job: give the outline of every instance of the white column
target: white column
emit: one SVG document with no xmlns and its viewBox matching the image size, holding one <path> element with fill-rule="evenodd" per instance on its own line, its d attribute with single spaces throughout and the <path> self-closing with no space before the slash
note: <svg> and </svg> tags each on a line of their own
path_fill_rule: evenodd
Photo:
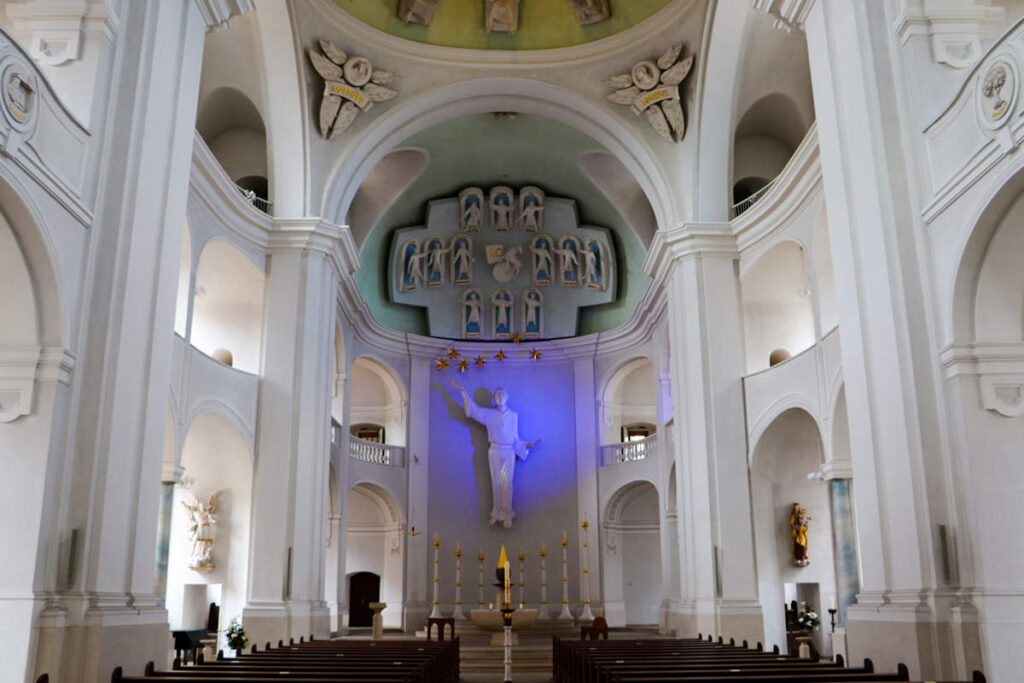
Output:
<svg viewBox="0 0 1024 683">
<path fill-rule="evenodd" d="M 430 377 L 430 359 L 413 357 L 410 362 L 410 372 L 407 461 L 409 470 L 409 498 L 408 527 L 414 526 L 420 530 L 428 529 L 429 407 Z M 403 630 L 414 631 L 424 627 L 430 608 L 428 600 L 430 580 L 429 567 L 429 543 L 432 539 L 427 533 L 419 533 L 414 537 L 408 537 L 408 549 L 405 560 L 405 581 L 403 613 Z"/>
<path fill-rule="evenodd" d="M 44 499 L 61 505 L 49 513 L 42 529 L 36 593 L 49 596 L 36 621 L 35 672 L 47 671 L 54 680 L 105 681 L 115 665 L 124 665 L 126 673 L 139 673 L 147 660 L 167 664 L 167 615 L 154 587 L 164 428 L 169 399 L 175 301 L 199 82 L 206 24 L 192 1 L 120 4 L 119 59 L 96 80 L 93 127 L 99 166 L 89 166 L 97 192 L 94 223 L 90 229 L 88 276 L 83 280 L 82 328 L 71 335 L 81 340 L 77 361 L 77 385 L 59 443 L 67 447 L 51 464 Z M 78 571 L 70 587 L 55 584 L 71 531 L 79 530 Z M 76 637 L 88 646 L 69 647 Z"/>
<path fill-rule="evenodd" d="M 934 524 L 945 523 L 956 529 L 949 512 L 948 455 L 942 442 L 945 418 L 936 407 L 940 390 L 934 340 L 918 238 L 923 230 L 912 192 L 916 167 L 908 155 L 913 141 L 900 123 L 908 108 L 892 27 L 884 3 L 818 3 L 807 16 L 806 29 L 835 277 L 843 367 L 851 439 L 854 502 L 861 573 L 857 603 L 846 612 L 850 660 L 870 656 L 882 670 L 905 661 L 913 678 L 966 678 L 970 672 L 954 667 L 950 654 L 958 648 L 934 646 L 949 637 L 948 627 L 935 624 L 949 618 L 947 598 L 937 595 Z"/>
<path fill-rule="evenodd" d="M 339 273 L 351 264 L 342 264 L 337 244 L 346 230 L 312 220 L 277 222 L 271 245 L 265 303 L 265 325 L 255 471 L 253 493 L 248 602 L 242 617 L 252 642 L 260 643 L 303 636 L 329 636 L 329 613 L 321 593 L 324 549 L 323 532 L 327 510 L 325 482 L 329 473 L 331 373 L 336 296 Z"/>
<path fill-rule="evenodd" d="M 674 627 L 681 636 L 713 632 L 739 640 L 763 640 L 763 622 L 757 595 L 745 435 L 737 426 L 745 422 L 741 380 L 745 370 L 742 346 L 742 328 L 739 285 L 736 269 L 737 250 L 728 223 L 688 224 L 656 235 L 645 267 L 667 290 L 675 428 L 676 485 L 679 492 L 679 545 L 682 574 L 682 613 L 674 616 Z"/>
<path fill-rule="evenodd" d="M 584 518 L 599 520 L 597 477 L 600 451 L 598 437 L 597 407 L 593 399 L 596 387 L 593 357 L 573 360 L 574 375 L 576 455 L 578 517 L 575 521 L 577 538 L 580 538 L 580 525 Z M 582 569 L 587 568 L 592 586 L 601 586 L 601 572 L 596 568 L 588 565 L 584 554 L 587 550 L 580 541 L 577 545 L 576 563 L 577 569 L 575 585 L 581 590 L 586 579 Z M 592 606 L 600 608 L 599 601 L 595 601 Z"/>
</svg>

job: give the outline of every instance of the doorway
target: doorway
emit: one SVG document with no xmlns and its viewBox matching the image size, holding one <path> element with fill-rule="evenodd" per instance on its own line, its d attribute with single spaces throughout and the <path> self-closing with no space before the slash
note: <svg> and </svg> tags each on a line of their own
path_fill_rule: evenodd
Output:
<svg viewBox="0 0 1024 683">
<path fill-rule="evenodd" d="M 380 598 L 380 587 L 381 579 L 379 575 L 369 572 L 356 572 L 349 577 L 349 600 L 350 604 L 349 621 L 349 627 L 367 627 L 372 626 L 373 611 L 369 608 L 370 603 L 379 602 Z"/>
</svg>

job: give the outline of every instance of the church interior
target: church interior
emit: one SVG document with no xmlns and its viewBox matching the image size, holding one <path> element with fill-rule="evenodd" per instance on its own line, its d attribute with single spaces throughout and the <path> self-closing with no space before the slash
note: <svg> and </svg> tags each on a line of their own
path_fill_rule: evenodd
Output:
<svg viewBox="0 0 1024 683">
<path fill-rule="evenodd" d="M 632 681 L 1020 681 L 1024 635 L 1024 103 L 1024 3 L 1020 0 L 8 0 L 0 7 L 0 546 L 15 554 L 0 565 L 0 681 L 71 683 L 147 680 Z"/>
</svg>

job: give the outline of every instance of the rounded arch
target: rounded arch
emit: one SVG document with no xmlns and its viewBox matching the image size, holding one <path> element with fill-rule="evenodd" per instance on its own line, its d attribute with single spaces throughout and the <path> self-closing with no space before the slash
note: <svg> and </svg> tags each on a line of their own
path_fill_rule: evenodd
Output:
<svg viewBox="0 0 1024 683">
<path fill-rule="evenodd" d="M 33 325 L 34 345 L 59 348 L 63 346 L 63 332 L 67 323 L 64 298 L 60 295 L 62 290 L 55 267 L 55 250 L 45 222 L 40 218 L 41 213 L 33 203 L 24 187 L 5 172 L 0 171 L 0 239 L 4 240 L 0 253 L 4 258 L 4 273 L 13 277 L 16 270 L 27 279 L 21 285 L 29 290 L 24 294 L 32 301 L 30 315 Z M 18 296 L 19 289 L 8 288 L 5 282 L 5 300 L 10 301 Z M 5 317 L 6 322 L 13 318 L 12 311 L 10 317 Z M 3 311 L 6 316 L 8 312 L 6 305 Z M 5 343 L 0 334 L 0 344 Z"/>
<path fill-rule="evenodd" d="M 399 500 L 389 489 L 378 483 L 367 480 L 357 480 L 350 485 L 349 491 L 357 490 L 372 501 L 380 513 L 383 520 L 389 525 L 400 527 L 404 524 L 404 517 Z"/>
<path fill-rule="evenodd" d="M 647 141 L 639 137 L 627 121 L 608 112 L 592 106 L 592 102 L 561 87 L 529 79 L 504 77 L 472 79 L 429 90 L 405 101 L 403 106 L 386 112 L 367 126 L 360 139 L 333 169 L 324 191 L 321 214 L 337 222 L 343 222 L 360 186 L 380 160 L 414 134 L 440 122 L 470 114 L 505 111 L 539 115 L 555 119 L 574 127 L 601 143 L 624 164 L 640 185 L 652 206 L 658 226 L 671 225 L 681 210 L 676 204 L 670 183 L 661 171 L 662 166 Z"/>
<path fill-rule="evenodd" d="M 211 357 L 219 348 L 231 351 L 235 368 L 248 372 L 259 372 L 262 339 L 264 274 L 246 255 L 229 241 L 219 238 L 212 238 L 203 243 L 196 268 L 192 321 L 189 340 L 193 346 Z"/>
<path fill-rule="evenodd" d="M 773 244 L 750 261 L 741 266 L 740 278 L 743 308 L 745 342 L 748 372 L 755 372 L 769 367 L 771 351 L 782 348 L 794 356 L 815 343 L 815 330 L 808 263 L 803 244 L 795 239 L 784 239 Z"/>
<path fill-rule="evenodd" d="M 978 208 L 967 224 L 973 227 L 964 237 L 960 247 L 952 284 L 952 304 L 948 314 L 950 322 L 949 335 L 952 343 L 967 343 L 978 341 L 976 301 L 984 263 L 993 239 L 1012 211 L 1018 211 L 1021 207 L 1021 197 L 1024 192 L 1024 159 L 1016 167 L 1007 171 L 993 186 L 991 190 L 979 201 Z"/>
<path fill-rule="evenodd" d="M 343 517 L 346 539 L 344 569 L 339 568 L 339 576 L 349 577 L 358 572 L 371 572 L 381 578 L 379 600 L 391 604 L 401 604 L 403 598 L 404 548 L 404 515 L 398 498 L 387 488 L 378 483 L 359 479 L 349 487 L 346 497 L 346 508 Z M 401 610 L 386 610 L 384 614 L 385 626 L 400 626 L 402 622 Z"/>
<path fill-rule="evenodd" d="M 638 478 L 623 485 L 612 494 L 604 508 L 603 525 L 604 538 L 601 544 L 603 559 L 603 577 L 606 612 L 610 626 L 620 626 L 630 624 L 657 624 L 660 620 L 660 602 L 664 595 L 661 532 L 661 493 L 655 482 L 645 478 Z M 626 560 L 631 557 L 645 557 L 645 562 L 631 562 Z"/>
<path fill-rule="evenodd" d="M 749 433 L 748 442 L 750 446 L 750 466 L 752 470 L 756 465 L 755 461 L 757 452 L 763 438 L 770 428 L 785 414 L 791 411 L 797 411 L 805 414 L 813 423 L 820 442 L 824 443 L 825 435 L 820 418 L 816 415 L 816 411 L 810 399 L 803 395 L 794 393 L 782 397 L 772 404 L 757 421 Z"/>
<path fill-rule="evenodd" d="M 205 398 L 196 402 L 187 413 L 181 432 L 187 436 L 196 420 L 203 415 L 216 415 L 226 420 L 239 435 L 251 453 L 254 448 L 255 440 L 255 434 L 243 417 L 230 406 L 217 398 Z M 185 438 L 179 440 L 176 456 L 176 462 L 180 464 Z"/>
<path fill-rule="evenodd" d="M 249 573 L 249 549 L 252 497 L 253 463 L 252 447 L 231 420 L 217 412 L 205 411 L 193 416 L 188 423 L 181 446 L 181 463 L 184 483 L 174 489 L 168 557 L 168 570 L 166 603 L 171 627 L 176 630 L 193 630 L 205 627 L 207 605 L 216 601 L 225 615 L 240 615 L 245 605 Z M 183 504 L 208 503 L 215 499 L 214 517 L 217 521 L 210 559 L 202 564 L 209 569 L 197 572 L 189 567 L 197 560 L 189 531 L 188 517 Z"/>
<path fill-rule="evenodd" d="M 379 425 L 385 429 L 385 442 L 394 445 L 405 446 L 405 412 L 407 404 L 406 388 L 400 377 L 388 363 L 372 355 L 364 354 L 353 360 L 350 370 L 351 388 L 349 399 L 349 425 L 365 423 Z"/>
<path fill-rule="evenodd" d="M 656 425 L 658 421 L 658 383 L 655 364 L 649 356 L 643 355 L 623 361 L 610 370 L 601 381 L 602 390 L 599 394 L 602 408 L 602 443 L 611 443 L 623 440 L 619 432 L 625 424 L 640 423 Z"/>
<path fill-rule="evenodd" d="M 659 500 L 661 499 L 661 494 L 657 485 L 653 480 L 646 478 L 637 478 L 619 487 L 610 497 L 605 506 L 603 518 L 606 524 L 622 523 L 625 519 L 624 513 L 634 499 L 653 488 Z"/>
</svg>

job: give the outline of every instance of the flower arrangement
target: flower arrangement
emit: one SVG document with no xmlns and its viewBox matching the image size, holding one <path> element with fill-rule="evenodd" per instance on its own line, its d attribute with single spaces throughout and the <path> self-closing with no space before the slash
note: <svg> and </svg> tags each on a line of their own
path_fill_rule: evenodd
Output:
<svg viewBox="0 0 1024 683">
<path fill-rule="evenodd" d="M 245 631 L 236 616 L 231 621 L 225 633 L 227 645 L 237 653 L 243 651 L 248 644 L 248 639 Z"/>
<path fill-rule="evenodd" d="M 794 623 L 800 630 L 811 631 L 818 631 L 821 625 L 821 620 L 818 614 L 812 610 L 808 602 L 804 601 L 800 606 L 800 610 L 796 618 Z"/>
</svg>

